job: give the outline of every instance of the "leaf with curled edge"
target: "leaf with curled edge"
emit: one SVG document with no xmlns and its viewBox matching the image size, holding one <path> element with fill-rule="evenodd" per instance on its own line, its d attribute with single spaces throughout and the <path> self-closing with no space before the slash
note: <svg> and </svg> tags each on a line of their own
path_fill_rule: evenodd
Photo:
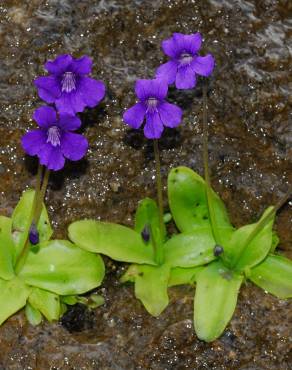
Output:
<svg viewBox="0 0 292 370">
<path fill-rule="evenodd" d="M 9 280 L 13 278 L 14 274 L 15 248 L 11 234 L 12 221 L 11 218 L 0 216 L 0 278 L 5 280 Z"/>
<path fill-rule="evenodd" d="M 258 265 L 251 269 L 249 274 L 248 279 L 266 291 L 281 299 L 292 298 L 292 261 L 289 259 L 279 255 L 268 255 L 266 259 Z"/>
<path fill-rule="evenodd" d="M 24 246 L 27 239 L 32 220 L 32 212 L 35 194 L 35 191 L 31 189 L 24 191 L 20 199 L 13 212 L 12 217 L 12 235 L 16 250 L 16 258 L 19 256 Z M 43 206 L 39 221 L 37 227 L 39 234 L 39 238 L 40 242 L 48 241 L 51 238 L 53 231 L 51 227 L 48 214 L 44 203 Z"/>
<path fill-rule="evenodd" d="M 23 280 L 18 278 L 17 276 L 12 279 L 7 281 L 0 278 L 0 303 L 1 301 L 0 310 L 0 325 L 16 312 L 23 308 L 26 304 L 26 302 L 31 290 L 31 288 L 24 283 Z"/>
<path fill-rule="evenodd" d="M 207 192 L 207 186 L 205 180 L 195 172 L 189 168 L 181 166 L 171 170 L 168 177 L 168 196 L 171 213 L 178 228 L 181 232 L 188 232 L 195 231 L 199 228 L 207 228 L 211 230 L 217 228 L 217 234 L 220 233 L 223 245 L 227 239 L 228 240 L 233 233 L 234 229 L 230 221 L 224 204 L 217 194 L 212 189 L 210 193 L 211 195 L 212 207 L 216 221 L 216 225 L 212 225 L 209 215 L 208 203 L 206 194 Z"/>
<path fill-rule="evenodd" d="M 138 265 L 131 265 L 130 267 L 121 279 L 121 282 L 129 281 L 134 282 L 135 286 L 135 294 L 136 298 L 140 300 L 146 309 L 151 315 L 156 317 L 160 315 L 163 310 L 167 307 L 169 300 L 167 291 L 170 272 L 170 265 L 164 264 L 160 266 Z"/>
<path fill-rule="evenodd" d="M 103 254 L 115 260 L 123 262 L 127 262 L 156 265 L 154 258 L 153 248 L 145 243 L 139 233 L 127 227 L 117 224 L 96 221 L 94 220 L 80 220 L 72 223 L 68 228 L 69 238 L 81 248 L 91 252 Z"/>
<path fill-rule="evenodd" d="M 100 256 L 83 250 L 77 246 L 65 240 L 55 240 L 46 242 L 39 243 L 39 248 L 36 252 L 30 251 L 27 256 L 25 263 L 18 275 L 20 279 L 29 285 L 40 288 L 59 295 L 75 295 L 82 294 L 97 287 L 101 284 L 104 277 L 105 270 L 103 261 Z"/>
<path fill-rule="evenodd" d="M 196 279 L 196 289 L 194 303 L 194 325 L 196 333 L 199 339 L 210 342 L 218 338 L 223 332 L 232 317 L 236 306 L 239 289 L 243 280 L 243 276 L 229 270 L 220 261 L 214 261 L 197 274 Z"/>
</svg>

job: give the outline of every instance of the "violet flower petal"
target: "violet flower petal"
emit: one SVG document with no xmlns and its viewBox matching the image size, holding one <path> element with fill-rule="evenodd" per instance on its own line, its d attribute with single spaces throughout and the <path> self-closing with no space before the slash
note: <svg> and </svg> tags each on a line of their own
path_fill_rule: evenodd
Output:
<svg viewBox="0 0 292 370">
<path fill-rule="evenodd" d="M 61 151 L 60 145 L 55 147 L 48 143 L 46 143 L 46 144 L 42 146 L 42 150 L 38 153 L 38 156 L 40 160 L 40 164 L 44 165 L 50 170 L 57 171 L 63 168 L 65 163 L 65 159 Z"/>
<path fill-rule="evenodd" d="M 160 100 L 165 98 L 167 94 L 168 90 L 168 85 L 166 81 L 162 79 L 157 78 L 155 79 L 149 80 L 145 79 L 141 79 L 136 81 L 135 90 L 137 96 L 141 101 L 145 101 L 146 100 L 150 97 L 154 97 Z"/>
<path fill-rule="evenodd" d="M 188 66 L 178 68 L 175 84 L 177 89 L 189 89 L 193 88 L 196 84 L 196 78 L 195 73 L 189 65 L 186 65 Z"/>
<path fill-rule="evenodd" d="M 170 38 L 163 41 L 162 42 L 162 48 L 164 53 L 168 56 L 172 58 L 176 58 L 178 55 L 177 45 L 176 44 L 173 38 L 173 37 Z"/>
<path fill-rule="evenodd" d="M 41 128 L 46 128 L 50 127 L 53 123 L 57 121 L 57 117 L 55 109 L 51 108 L 53 107 L 45 106 L 43 106 L 38 108 L 34 111 L 33 118 L 38 124 Z"/>
<path fill-rule="evenodd" d="M 79 160 L 83 157 L 84 157 L 88 148 L 88 142 L 86 138 L 79 134 L 68 132 L 64 132 L 62 136 L 61 146 L 61 150 L 64 156 L 70 160 L 75 161 Z"/>
<path fill-rule="evenodd" d="M 21 141 L 22 146 L 24 150 L 27 154 L 32 156 L 37 155 L 40 151 L 42 147 L 42 146 L 46 144 L 47 138 L 46 131 L 40 129 L 36 129 L 28 132 L 22 136 Z"/>
<path fill-rule="evenodd" d="M 174 33 L 173 36 L 174 44 L 175 42 L 177 52 L 180 54 L 184 52 L 187 52 L 194 55 L 195 54 L 200 50 L 202 41 L 202 37 L 200 33 L 198 33 L 187 35 L 179 33 Z"/>
<path fill-rule="evenodd" d="M 59 117 L 59 121 L 57 122 L 57 126 L 66 131 L 73 131 L 78 129 L 81 125 L 81 121 L 79 117 L 66 114 L 62 113 L 60 113 Z"/>
<path fill-rule="evenodd" d="M 143 122 L 145 114 L 146 114 L 146 106 L 142 103 L 137 103 L 132 107 L 126 110 L 123 115 L 123 119 L 125 123 L 126 123 L 133 128 L 136 129 L 140 128 Z"/>
<path fill-rule="evenodd" d="M 146 123 L 144 127 L 144 133 L 146 138 L 151 139 L 159 139 L 161 136 L 164 128 L 162 122 L 158 113 L 154 112 L 155 113 L 147 113 L 146 116 Z"/>
<path fill-rule="evenodd" d="M 173 37 L 172 35 L 173 40 L 177 53 L 177 55 L 181 54 L 183 51 L 187 51 L 185 49 L 185 35 L 181 33 L 173 33 Z"/>
<path fill-rule="evenodd" d="M 79 83 L 78 90 L 80 93 L 84 102 L 85 102 L 86 106 L 90 107 L 94 107 L 104 98 L 105 94 L 105 86 L 103 82 L 98 80 L 93 79 L 89 77 L 81 77 Z"/>
<path fill-rule="evenodd" d="M 70 115 L 74 115 L 78 112 L 82 112 L 84 109 L 86 105 L 81 95 L 75 91 L 74 92 L 66 93 L 62 93 L 60 97 L 60 98 L 55 101 L 55 104 L 59 112 L 62 113 Z"/>
<path fill-rule="evenodd" d="M 182 110 L 177 106 L 173 104 L 166 102 L 164 102 L 159 105 L 159 114 L 164 126 L 168 127 L 173 128 L 179 125 L 181 121 L 182 117 Z"/>
<path fill-rule="evenodd" d="M 45 69 L 50 73 L 57 76 L 62 74 L 66 71 L 68 67 L 71 63 L 72 62 L 72 58 L 70 55 L 64 54 L 66 55 L 61 55 L 56 58 L 55 60 L 51 60 L 45 63 Z"/>
<path fill-rule="evenodd" d="M 140 79 L 136 81 L 135 86 L 135 92 L 137 97 L 142 101 L 144 101 L 148 99 L 151 93 L 152 84 L 151 84 L 150 80 L 142 79 Z"/>
<path fill-rule="evenodd" d="M 78 59 L 73 59 L 70 67 L 71 71 L 77 74 L 87 74 L 91 73 L 92 66 L 92 62 L 93 63 L 91 58 L 87 56 L 84 56 Z"/>
<path fill-rule="evenodd" d="M 184 43 L 186 48 L 191 54 L 195 54 L 200 50 L 202 42 L 202 37 L 200 33 L 198 31 L 197 33 L 188 35 L 184 35 Z"/>
<path fill-rule="evenodd" d="M 191 64 L 192 69 L 198 74 L 203 76 L 208 77 L 212 72 L 214 68 L 215 62 L 214 57 L 210 54 L 207 55 L 203 57 L 199 56 L 195 58 Z"/>
<path fill-rule="evenodd" d="M 171 84 L 175 82 L 176 75 L 178 66 L 178 62 L 172 60 L 165 63 L 163 64 L 157 68 L 156 72 L 156 76 L 157 78 L 161 78 L 166 80 L 168 84 Z"/>
<path fill-rule="evenodd" d="M 48 76 L 44 77 L 39 77 L 33 81 L 35 85 L 38 89 L 38 94 L 40 98 L 48 103 L 54 103 L 56 99 L 60 96 L 61 92 L 60 84 L 56 78 L 56 77 L 51 76 Z"/>
</svg>

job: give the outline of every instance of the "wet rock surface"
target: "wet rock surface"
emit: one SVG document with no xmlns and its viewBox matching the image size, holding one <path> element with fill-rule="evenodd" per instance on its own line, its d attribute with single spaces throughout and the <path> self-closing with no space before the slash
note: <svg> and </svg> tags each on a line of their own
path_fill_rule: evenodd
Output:
<svg viewBox="0 0 292 370">
<path fill-rule="evenodd" d="M 90 141 L 90 149 L 85 161 L 68 164 L 64 170 L 52 176 L 47 196 L 48 209 L 55 229 L 55 237 L 66 237 L 66 226 L 75 219 L 90 217 L 131 225 L 138 200 L 145 196 L 155 197 L 152 145 L 144 139 L 142 133 L 130 131 L 121 121 L 122 111 L 134 102 L 133 84 L 136 78 L 151 77 L 164 58 L 159 43 L 173 32 L 202 32 L 204 37 L 203 52 L 213 52 L 217 62 L 216 71 L 209 80 L 210 162 L 213 186 L 224 200 L 235 225 L 239 226 L 255 220 L 268 205 L 276 202 L 286 191 L 291 180 L 292 134 L 291 98 L 292 10 L 290 1 L 251 1 L 211 0 L 207 1 L 75 0 L 26 1 L 6 0 L 0 3 L 0 194 L 1 214 L 10 215 L 24 187 L 32 187 L 36 168 L 34 161 L 24 156 L 18 140 L 26 130 L 35 126 L 31 118 L 33 110 L 41 105 L 32 82 L 37 75 L 44 74 L 43 62 L 61 53 L 88 54 L 94 58 L 94 75 L 107 83 L 107 97 L 100 106 L 81 115 L 84 124 L 82 130 Z M 192 287 L 170 288 L 170 305 L 158 319 L 151 317 L 133 296 L 133 286 L 119 287 L 115 270 L 123 267 L 111 265 L 104 287 L 98 291 L 107 299 L 105 305 L 91 312 L 79 307 L 66 316 L 62 323 L 44 324 L 35 328 L 27 324 L 21 312 L 0 327 L 0 370 L 94 369 L 292 369 L 292 303 L 278 300 L 248 283 L 242 289 L 235 315 L 223 336 L 212 344 L 201 343 L 194 335 L 192 324 L 192 304 L 194 291 Z M 202 173 L 201 80 L 195 91 L 170 91 L 170 99 L 184 108 L 184 122 L 178 129 L 166 132 L 161 143 L 164 184 L 169 168 L 179 165 L 187 165 Z M 286 204 L 277 215 L 276 227 L 281 239 L 280 250 L 292 258 L 291 205 Z"/>
</svg>

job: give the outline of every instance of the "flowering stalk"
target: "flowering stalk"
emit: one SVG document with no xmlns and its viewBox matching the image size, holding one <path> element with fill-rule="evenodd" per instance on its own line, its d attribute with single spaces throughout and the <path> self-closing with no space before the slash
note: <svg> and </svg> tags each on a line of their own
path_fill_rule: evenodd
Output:
<svg viewBox="0 0 292 370">
<path fill-rule="evenodd" d="M 217 245 L 221 245 L 221 240 L 220 236 L 217 231 L 216 222 L 216 218 L 215 213 L 213 208 L 212 195 L 212 191 L 210 181 L 209 169 L 208 156 L 208 131 L 207 108 L 207 85 L 204 85 L 203 88 L 203 153 L 204 171 L 204 175 L 206 183 L 206 194 L 209 214 L 210 220 L 213 227 L 212 228 L 213 235 Z"/>
<path fill-rule="evenodd" d="M 160 234 L 162 235 L 164 230 L 163 213 L 163 199 L 162 190 L 161 171 L 159 151 L 158 140 L 161 136 L 165 127 L 173 128 L 178 126 L 180 124 L 182 116 L 182 110 L 177 106 L 166 101 L 168 86 L 167 82 L 163 79 L 158 79 L 149 80 L 141 79 L 136 81 L 135 90 L 137 96 L 139 100 L 135 105 L 125 111 L 123 115 L 123 120 L 131 127 L 135 129 L 139 129 L 145 121 L 144 134 L 147 139 L 153 140 L 153 144 L 155 160 L 156 178 L 159 213 L 159 224 Z M 157 264 L 162 264 L 164 260 L 163 251 L 163 244 L 161 239 L 158 244 L 154 237 L 152 237 L 154 252 Z M 152 230 L 152 234 L 156 231 Z"/>
<path fill-rule="evenodd" d="M 160 232 L 162 233 L 164 228 L 163 215 L 163 195 L 162 186 L 161 171 L 160 158 L 158 140 L 154 138 L 153 143 L 155 160 L 156 180 L 157 192 L 157 196 L 159 212 L 159 218 Z M 159 264 L 163 262 L 164 255 L 163 257 L 163 254 L 162 245 L 160 242 L 160 245 L 155 245 L 155 249 L 156 261 Z"/>
<path fill-rule="evenodd" d="M 44 176 L 43 178 L 43 166 L 39 162 L 38 167 L 37 176 L 35 188 L 35 193 L 31 212 L 30 223 L 30 227 L 28 235 L 26 241 L 22 250 L 18 258 L 17 259 L 15 271 L 19 272 L 24 264 L 29 250 L 30 242 L 30 233 L 33 228 L 38 235 L 37 227 L 41 213 L 43 201 L 48 182 L 49 170 L 46 168 Z"/>
<path fill-rule="evenodd" d="M 37 201 L 36 207 L 33 219 L 33 223 L 36 225 L 38 224 L 42 209 L 42 206 L 44 199 L 48 183 L 49 176 L 50 174 L 50 170 L 47 168 L 45 168 L 45 172 L 43 178 L 42 185 L 40 189 L 39 195 Z"/>
</svg>

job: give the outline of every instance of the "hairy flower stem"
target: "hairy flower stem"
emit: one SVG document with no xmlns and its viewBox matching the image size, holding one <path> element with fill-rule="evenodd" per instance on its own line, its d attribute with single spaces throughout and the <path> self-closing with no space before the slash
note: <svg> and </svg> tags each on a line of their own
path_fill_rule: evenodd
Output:
<svg viewBox="0 0 292 370">
<path fill-rule="evenodd" d="M 30 223 L 34 222 L 33 221 L 34 216 L 36 208 L 39 195 L 40 191 L 41 184 L 43 172 L 43 166 L 38 163 L 38 167 L 36 181 L 35 188 L 35 192 L 32 209 L 31 212 Z"/>
<path fill-rule="evenodd" d="M 155 161 L 156 178 L 157 192 L 157 196 L 159 212 L 159 218 L 160 232 L 162 236 L 164 230 L 163 211 L 163 197 L 162 184 L 161 173 L 160 156 L 159 152 L 158 139 L 154 139 L 153 142 Z M 157 246 L 156 244 L 156 255 L 157 263 L 162 263 L 163 261 L 163 256 L 162 243 L 159 243 L 162 245 Z"/>
<path fill-rule="evenodd" d="M 38 224 L 42 209 L 42 206 L 44 199 L 48 183 L 48 181 L 50 172 L 51 171 L 46 168 L 45 171 L 41 187 L 37 201 L 37 203 L 33 219 L 34 224 L 36 225 Z"/>
<path fill-rule="evenodd" d="M 232 268 L 236 266 L 237 263 L 240 259 L 243 253 L 247 247 L 258 234 L 267 224 L 271 219 L 271 218 L 275 216 L 276 212 L 288 201 L 292 193 L 292 186 L 291 186 L 285 196 L 279 200 L 276 204 L 265 216 L 265 217 L 260 220 L 255 227 L 247 239 L 241 251 L 234 261 L 232 261 Z"/>
<path fill-rule="evenodd" d="M 49 174 L 50 171 L 46 168 L 42 181 L 43 167 L 39 163 L 38 168 L 35 190 L 35 192 L 29 225 L 31 226 L 33 223 L 36 227 L 38 224 L 42 208 L 42 205 L 47 186 L 48 182 Z M 17 274 L 20 271 L 24 264 L 29 250 L 30 245 L 29 238 L 29 232 L 23 248 L 17 260 L 15 270 Z"/>
<path fill-rule="evenodd" d="M 216 226 L 216 218 L 213 206 L 212 197 L 212 190 L 210 180 L 209 170 L 208 153 L 208 131 L 207 108 L 207 87 L 205 84 L 203 87 L 203 156 L 204 170 L 204 174 L 206 185 L 206 195 L 211 226 L 212 231 L 216 244 L 221 245 L 221 239 Z"/>
</svg>

